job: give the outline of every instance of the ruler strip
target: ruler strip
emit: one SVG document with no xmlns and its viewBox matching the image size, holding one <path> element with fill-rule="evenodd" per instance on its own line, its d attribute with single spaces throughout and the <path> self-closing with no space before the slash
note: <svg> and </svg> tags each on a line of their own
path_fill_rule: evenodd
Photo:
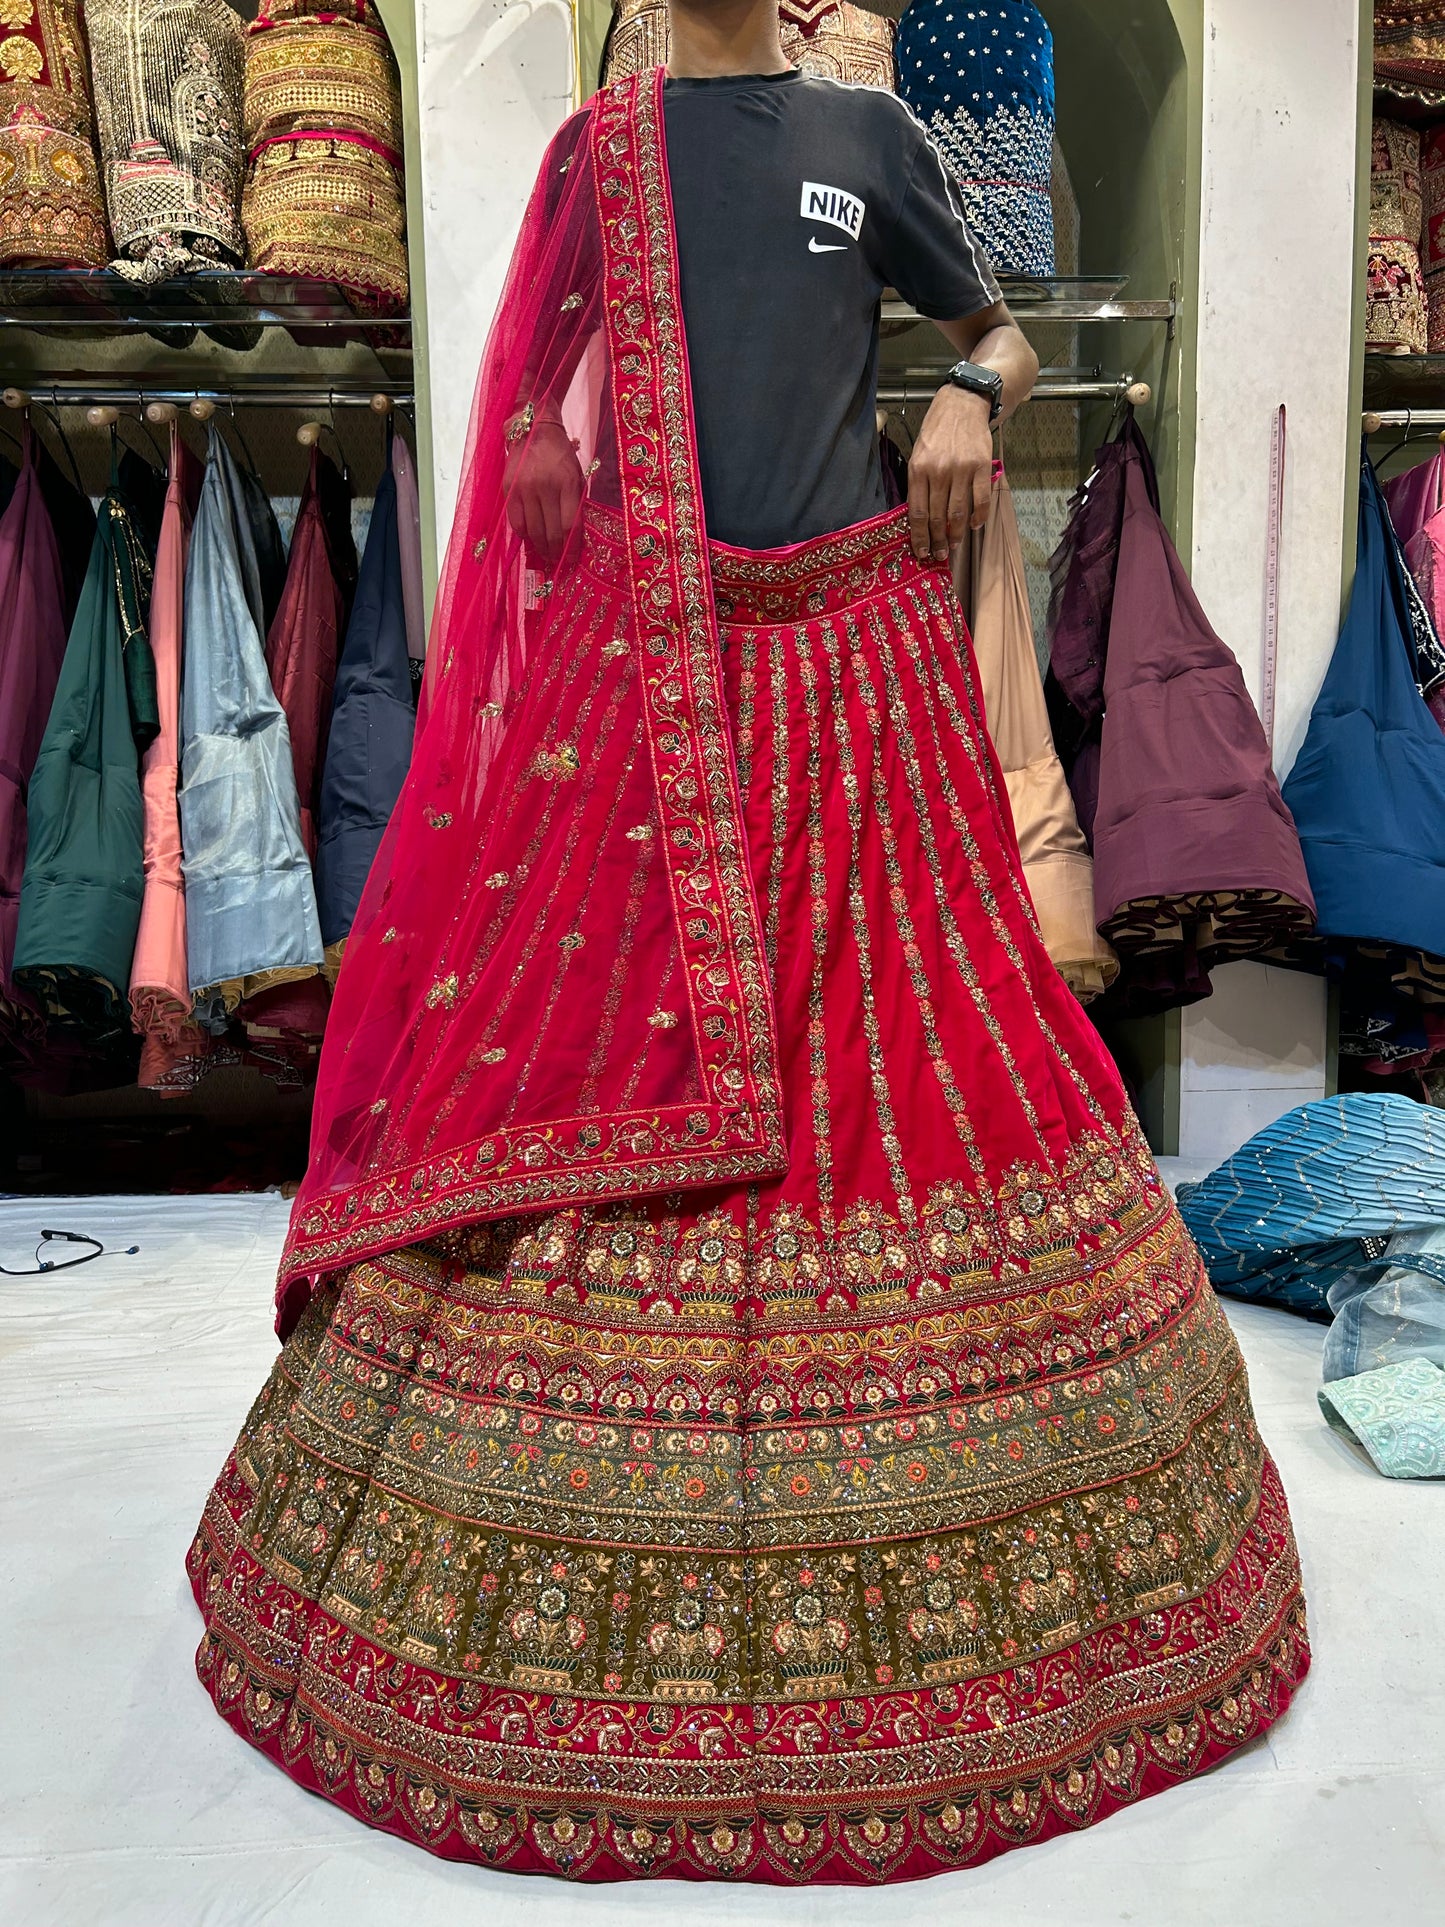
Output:
<svg viewBox="0 0 1445 1927">
<path fill-rule="evenodd" d="M 1276 411 L 1271 437 L 1267 532 L 1261 702 L 1260 714 L 1271 756 L 1274 744 L 1280 592 L 1280 579 L 1286 448 L 1286 407 L 1281 403 Z"/>
</svg>

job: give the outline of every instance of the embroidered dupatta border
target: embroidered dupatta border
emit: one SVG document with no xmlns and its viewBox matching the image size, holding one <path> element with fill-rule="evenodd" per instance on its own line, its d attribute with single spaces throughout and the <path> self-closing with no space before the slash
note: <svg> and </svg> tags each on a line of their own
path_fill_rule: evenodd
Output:
<svg viewBox="0 0 1445 1927">
<path fill-rule="evenodd" d="M 661 68 L 616 83 L 593 98 L 590 131 L 602 245 L 605 326 L 608 330 L 628 566 L 638 629 L 634 643 L 670 892 L 704 1097 L 685 1104 L 500 1127 L 480 1139 L 324 1197 L 298 1201 L 280 1271 L 281 1325 L 293 1310 L 291 1286 L 362 1258 L 375 1257 L 463 1222 L 782 1173 L 787 1167 L 771 988 L 751 874 L 725 702 L 700 485 L 662 121 Z"/>
</svg>

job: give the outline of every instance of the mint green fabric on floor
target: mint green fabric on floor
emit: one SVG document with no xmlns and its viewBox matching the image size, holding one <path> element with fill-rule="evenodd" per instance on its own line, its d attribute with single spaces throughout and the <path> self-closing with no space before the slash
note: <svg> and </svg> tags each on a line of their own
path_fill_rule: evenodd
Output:
<svg viewBox="0 0 1445 1927">
<path fill-rule="evenodd" d="M 1319 1406 L 1332 1427 L 1361 1445 L 1383 1476 L 1400 1479 L 1445 1478 L 1445 1371 L 1419 1357 L 1324 1384 L 1318 1391 Z"/>
</svg>

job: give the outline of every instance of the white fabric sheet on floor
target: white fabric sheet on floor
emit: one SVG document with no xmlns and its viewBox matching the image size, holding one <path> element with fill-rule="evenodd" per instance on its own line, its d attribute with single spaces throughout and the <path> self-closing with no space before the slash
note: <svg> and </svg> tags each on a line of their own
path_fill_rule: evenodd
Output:
<svg viewBox="0 0 1445 1927">
<path fill-rule="evenodd" d="M 0 1701 L 0 1920 L 7 1927 L 395 1927 L 395 1922 L 496 1927 L 668 1927 L 685 1907 L 692 1927 L 902 1927 L 920 1915 L 980 1927 L 1098 1927 L 1132 1921 L 1154 1927 L 1418 1926 L 1439 1916 L 1445 1830 L 1445 1491 L 1384 1481 L 1321 1421 L 1315 1402 L 1322 1328 L 1255 1307 L 1230 1307 L 1249 1365 L 1259 1417 L 1282 1470 L 1301 1540 L 1316 1659 L 1296 1706 L 1269 1736 L 1213 1773 L 1077 1834 L 1011 1853 L 978 1870 L 885 1890 L 652 1885 L 586 1889 L 448 1864 L 366 1828 L 295 1786 L 219 1721 L 191 1671 L 199 1625 L 181 1563 L 207 1491 L 273 1358 L 269 1300 L 288 1207 L 275 1196 L 0 1202 L 0 1263 L 25 1264 L 41 1225 L 92 1232 L 110 1247 L 142 1249 L 44 1278 L 0 1279 L 0 1621 L 5 1659 Z"/>
</svg>

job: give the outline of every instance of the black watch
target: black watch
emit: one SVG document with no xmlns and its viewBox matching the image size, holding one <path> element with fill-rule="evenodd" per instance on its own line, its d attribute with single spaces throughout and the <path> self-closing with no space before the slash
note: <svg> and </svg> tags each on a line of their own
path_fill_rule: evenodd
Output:
<svg viewBox="0 0 1445 1927">
<path fill-rule="evenodd" d="M 961 360 L 949 369 L 945 377 L 946 382 L 966 391 L 988 398 L 990 406 L 989 428 L 995 427 L 1001 418 L 1003 394 L 1003 376 L 997 371 L 965 359 Z"/>
</svg>

